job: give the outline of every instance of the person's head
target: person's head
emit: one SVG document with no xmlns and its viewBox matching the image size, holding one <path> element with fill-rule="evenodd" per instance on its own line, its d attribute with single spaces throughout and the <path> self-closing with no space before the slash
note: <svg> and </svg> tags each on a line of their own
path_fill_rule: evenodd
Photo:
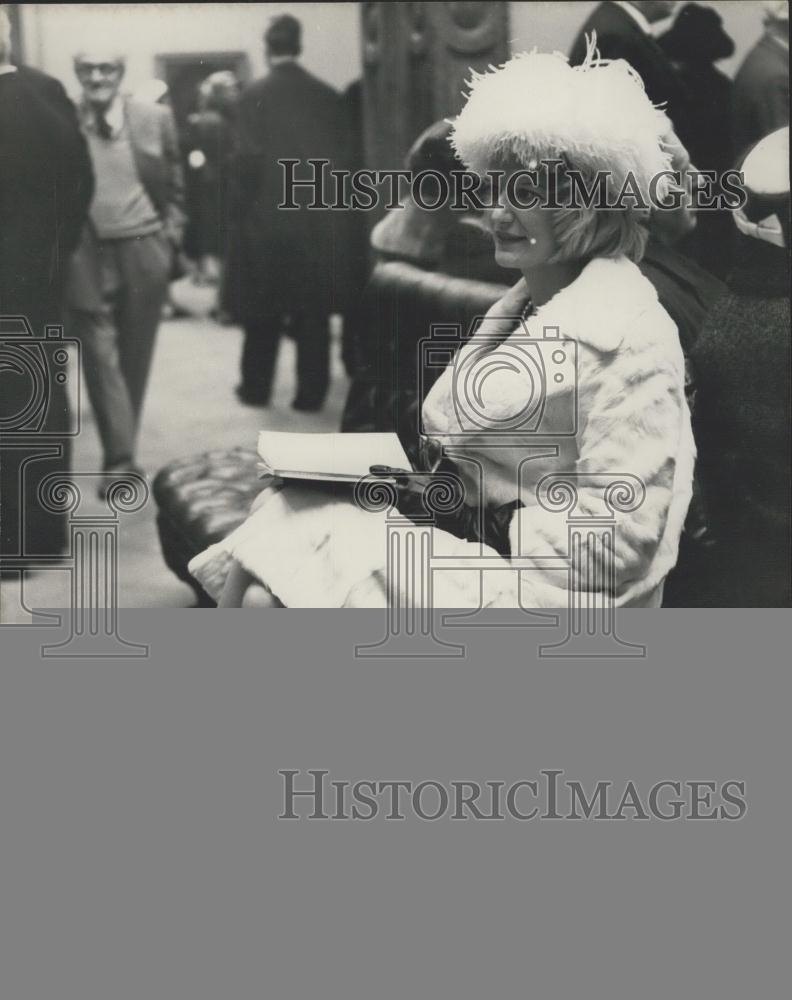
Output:
<svg viewBox="0 0 792 1000">
<path fill-rule="evenodd" d="M 738 229 L 746 236 L 780 247 L 790 248 L 790 190 L 789 167 L 789 127 L 785 126 L 769 134 L 754 145 L 745 156 L 741 165 L 747 198 L 744 206 L 734 212 L 734 219 Z"/>
<path fill-rule="evenodd" d="M 585 207 L 578 199 L 570 206 L 570 170 L 575 170 L 588 191 L 593 191 L 599 178 L 612 203 L 627 184 L 647 203 L 666 194 L 667 181 L 651 182 L 670 166 L 670 155 L 661 142 L 669 128 L 668 119 L 649 102 L 639 78 L 625 62 L 601 63 L 591 49 L 582 67 L 571 67 L 563 56 L 523 52 L 494 72 L 474 76 L 466 105 L 453 124 L 452 144 L 467 167 L 486 180 L 491 171 L 503 171 L 497 207 L 491 211 L 490 222 L 496 242 L 496 260 L 500 265 L 525 271 L 560 262 L 585 262 L 595 257 L 625 257 L 637 262 L 642 257 L 648 237 L 648 212 L 626 197 L 620 207 Z"/>
<path fill-rule="evenodd" d="M 450 145 L 451 124 L 444 119 L 435 122 L 420 133 L 406 154 L 404 166 L 414 175 L 429 171 L 442 176 L 450 186 L 454 172 L 462 172 L 466 169 Z M 427 221 L 431 219 L 439 226 L 450 227 L 456 220 L 447 200 L 442 206 L 423 213 Z M 427 197 L 434 190 L 432 182 L 426 186 Z"/>
<path fill-rule="evenodd" d="M 638 10 L 650 23 L 661 20 L 672 15 L 677 4 L 677 0 L 629 0 L 632 6 Z"/>
<path fill-rule="evenodd" d="M 11 38 L 11 25 L 9 17 L 4 7 L 0 6 L 0 65 L 6 64 L 10 62 L 12 53 Z"/>
<path fill-rule="evenodd" d="M 125 58 L 114 51 L 98 50 L 91 51 L 79 53 L 74 58 L 75 73 L 82 87 L 85 99 L 92 105 L 98 107 L 107 107 L 118 94 L 125 70 Z"/>
<path fill-rule="evenodd" d="M 680 9 L 672 27 L 657 41 L 668 57 L 677 63 L 688 64 L 709 64 L 731 57 L 735 49 L 733 39 L 724 31 L 722 19 L 715 9 L 693 2 L 686 4 Z"/>
<path fill-rule="evenodd" d="M 570 192 L 569 169 L 577 170 L 574 161 L 564 154 L 552 159 L 524 159 L 513 153 L 493 156 L 488 169 L 504 173 L 494 208 L 489 211 L 489 223 L 495 243 L 495 259 L 499 266 L 527 272 L 546 265 L 576 262 L 584 263 L 596 257 L 613 258 L 623 256 L 636 262 L 642 258 L 648 238 L 647 213 L 630 208 L 568 207 Z M 593 188 L 595 174 L 584 170 L 579 172 L 589 190 Z M 536 178 L 527 176 L 526 171 L 535 171 Z"/>
<path fill-rule="evenodd" d="M 223 113 L 227 111 L 234 105 L 239 93 L 239 83 L 233 72 L 225 70 L 210 74 L 201 84 L 199 90 L 199 103 L 202 108 L 217 111 Z"/>
<path fill-rule="evenodd" d="M 294 17 L 288 14 L 284 14 L 272 19 L 264 34 L 265 54 L 268 61 L 279 58 L 288 57 L 294 58 L 300 55 L 302 50 L 301 36 L 302 30 L 300 22 Z"/>
</svg>

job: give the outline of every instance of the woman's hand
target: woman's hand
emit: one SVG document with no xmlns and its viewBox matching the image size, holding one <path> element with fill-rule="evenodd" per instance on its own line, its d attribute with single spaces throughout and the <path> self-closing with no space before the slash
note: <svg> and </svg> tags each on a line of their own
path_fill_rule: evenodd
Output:
<svg viewBox="0 0 792 1000">
<path fill-rule="evenodd" d="M 273 495 L 281 490 L 285 484 L 283 480 L 273 475 L 261 477 L 262 485 L 261 491 L 254 500 L 251 506 L 250 513 L 252 514 L 262 507 Z"/>
</svg>

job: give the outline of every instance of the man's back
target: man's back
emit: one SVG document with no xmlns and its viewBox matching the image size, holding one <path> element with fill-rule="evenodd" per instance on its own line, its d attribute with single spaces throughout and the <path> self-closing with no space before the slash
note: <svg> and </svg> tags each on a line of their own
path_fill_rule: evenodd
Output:
<svg viewBox="0 0 792 1000">
<path fill-rule="evenodd" d="M 292 60 L 274 65 L 269 74 L 248 87 L 240 99 L 239 118 L 240 140 L 243 151 L 263 153 L 271 160 L 282 158 L 302 159 L 327 157 L 335 160 L 343 151 L 343 128 L 341 99 L 335 90 L 311 74 L 298 63 Z"/>
<path fill-rule="evenodd" d="M 602 51 L 601 46 L 606 45 L 610 48 L 618 47 L 623 54 L 609 58 L 628 58 L 627 54 L 643 48 L 643 36 L 637 24 L 621 9 L 615 4 L 604 0 L 590 14 L 577 35 L 570 54 L 570 62 L 575 65 L 582 63 L 586 50 L 586 36 L 596 32 L 597 47 Z"/>
<path fill-rule="evenodd" d="M 735 78 L 734 89 L 734 121 L 735 147 L 737 151 L 742 151 L 766 135 L 789 122 L 789 55 L 782 42 L 766 33 L 759 40 L 747 55 Z"/>
<path fill-rule="evenodd" d="M 34 69 L 20 67 L 14 72 L 0 75 L 0 135 L 2 139 L 0 167 L 0 285 L 5 290 L 0 298 L 8 298 L 2 308 L 9 312 L 11 299 L 16 294 L 30 293 L 29 307 L 40 306 L 44 287 L 57 297 L 59 290 L 55 277 L 76 245 L 93 190 L 93 175 L 86 145 L 78 126 L 75 109 L 59 81 Z M 26 311 L 18 303 L 11 312 Z"/>
<path fill-rule="evenodd" d="M 93 176 L 85 142 L 79 130 L 75 111 L 60 82 L 35 70 L 22 67 L 0 74 L 0 315 L 25 315 L 36 336 L 41 336 L 45 324 L 60 321 L 62 272 L 82 228 L 93 188 Z M 52 555 L 61 552 L 66 540 L 66 516 L 45 511 L 39 504 L 29 502 L 49 474 L 68 475 L 70 450 L 68 431 L 71 424 L 66 386 L 52 380 L 40 432 L 50 437 L 49 457 L 23 447 L 4 448 L 0 457 L 0 553 L 12 555 L 22 552 Z M 12 375 L 0 379 L 0 416 L 13 431 L 16 417 L 29 405 L 29 380 Z"/>
<path fill-rule="evenodd" d="M 728 290 L 712 308 L 693 354 L 698 386 L 694 421 L 699 451 L 699 467 L 711 530 L 715 542 L 717 567 L 705 584 L 718 593 L 712 601 L 728 605 L 788 606 L 789 602 L 790 488 L 789 470 L 790 440 L 790 309 L 788 289 L 789 255 L 786 250 L 740 236 L 736 258 L 740 263 L 728 280 Z"/>
<path fill-rule="evenodd" d="M 643 81 L 648 96 L 654 104 L 664 104 L 679 137 L 684 143 L 689 140 L 691 129 L 688 125 L 686 111 L 687 102 L 685 89 L 671 63 L 655 40 L 643 31 L 634 18 L 617 4 L 606 0 L 591 13 L 580 30 L 570 52 L 569 60 L 572 65 L 580 65 L 585 58 L 587 47 L 586 37 L 596 33 L 596 47 L 602 57 L 608 59 L 624 59 L 637 71 Z"/>
<path fill-rule="evenodd" d="M 293 196 L 299 210 L 281 209 L 286 174 L 278 160 L 296 160 L 295 180 L 313 179 L 314 173 L 308 159 L 330 160 L 329 170 L 347 165 L 346 123 L 340 96 L 331 87 L 314 77 L 294 60 L 275 63 L 268 75 L 249 86 L 240 97 L 238 116 L 238 148 L 229 172 L 230 236 L 227 299 L 231 312 L 245 315 L 282 302 L 286 311 L 310 287 L 315 301 L 327 299 L 340 282 L 337 271 L 343 261 L 342 214 L 328 210 L 309 211 L 314 194 L 312 187 L 295 187 Z M 325 196 L 331 201 L 334 192 L 328 186 Z"/>
</svg>

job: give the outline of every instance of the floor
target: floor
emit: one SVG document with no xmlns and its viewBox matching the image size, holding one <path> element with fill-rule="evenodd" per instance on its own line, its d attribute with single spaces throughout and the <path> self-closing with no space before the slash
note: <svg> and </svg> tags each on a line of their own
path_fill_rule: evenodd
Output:
<svg viewBox="0 0 792 1000">
<path fill-rule="evenodd" d="M 211 294 L 191 286 L 174 288 L 174 298 L 190 309 L 192 316 L 164 321 L 158 338 L 140 438 L 139 461 L 150 477 L 171 460 L 208 449 L 242 445 L 254 447 L 258 430 L 267 428 L 307 431 L 332 431 L 338 428 L 348 385 L 341 363 L 337 329 L 333 329 L 333 380 L 327 403 L 320 414 L 300 414 L 289 407 L 294 393 L 294 344 L 286 338 L 282 343 L 273 402 L 266 410 L 241 406 L 233 392 L 237 380 L 242 334 L 238 327 L 220 325 L 207 316 Z M 156 506 L 152 497 L 139 512 L 121 517 L 118 561 L 119 607 L 187 607 L 193 604 L 193 592 L 171 574 L 162 561 L 155 523 Z M 55 608 L 69 606 L 69 572 L 58 569 L 26 573 L 24 580 L 4 580 L 0 586 L 0 621 L 5 624 L 28 623 L 33 608 Z M 74 444 L 74 469 L 85 472 L 101 469 L 101 455 L 92 414 L 83 390 L 80 432 Z M 85 491 L 85 513 L 99 513 L 105 509 L 92 488 Z"/>
</svg>

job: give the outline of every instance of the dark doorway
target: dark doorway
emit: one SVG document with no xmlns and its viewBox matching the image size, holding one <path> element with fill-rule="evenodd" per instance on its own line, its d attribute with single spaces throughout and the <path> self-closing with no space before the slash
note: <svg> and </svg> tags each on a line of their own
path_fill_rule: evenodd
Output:
<svg viewBox="0 0 792 1000">
<path fill-rule="evenodd" d="M 250 80 L 250 68 L 248 56 L 245 52 L 223 51 L 215 52 L 182 53 L 157 55 L 155 59 L 155 75 L 167 83 L 169 90 L 169 98 L 179 130 L 185 126 L 188 116 L 196 110 L 198 89 L 202 81 L 215 71 L 230 70 L 235 74 L 243 86 Z"/>
</svg>

